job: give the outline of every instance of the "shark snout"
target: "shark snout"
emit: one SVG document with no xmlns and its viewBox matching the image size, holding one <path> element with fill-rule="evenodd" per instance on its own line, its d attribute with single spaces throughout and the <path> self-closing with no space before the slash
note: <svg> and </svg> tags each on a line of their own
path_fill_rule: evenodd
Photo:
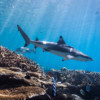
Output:
<svg viewBox="0 0 100 100">
<path fill-rule="evenodd" d="M 90 57 L 88 56 L 84 56 L 82 57 L 86 60 L 84 61 L 92 61 L 94 60 Z"/>
<path fill-rule="evenodd" d="M 93 59 L 89 57 L 89 60 L 92 61 L 93 61 Z"/>
<path fill-rule="evenodd" d="M 92 61 L 94 60 L 90 57 L 84 54 L 82 54 L 77 56 L 73 59 L 80 61 L 86 62 L 87 61 Z"/>
</svg>

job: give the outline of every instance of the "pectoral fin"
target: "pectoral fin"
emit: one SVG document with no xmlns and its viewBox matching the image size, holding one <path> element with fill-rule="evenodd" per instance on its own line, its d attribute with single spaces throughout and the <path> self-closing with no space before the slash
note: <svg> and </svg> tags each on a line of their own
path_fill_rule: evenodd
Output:
<svg viewBox="0 0 100 100">
<path fill-rule="evenodd" d="M 65 58 L 62 59 L 62 61 L 64 61 L 69 60 L 69 59 L 65 57 Z"/>
<path fill-rule="evenodd" d="M 34 53 L 36 53 L 36 47 L 37 49 L 36 45 L 33 50 Z"/>
<path fill-rule="evenodd" d="M 43 51 L 43 52 L 47 51 L 51 51 L 49 50 L 44 48 Z"/>
<path fill-rule="evenodd" d="M 65 56 L 67 57 L 63 57 L 65 58 L 61 61 L 64 61 L 69 60 L 74 58 L 74 56 L 70 55 Z"/>
<path fill-rule="evenodd" d="M 73 59 L 74 57 L 75 56 L 69 55 L 65 56 L 69 59 Z"/>
</svg>

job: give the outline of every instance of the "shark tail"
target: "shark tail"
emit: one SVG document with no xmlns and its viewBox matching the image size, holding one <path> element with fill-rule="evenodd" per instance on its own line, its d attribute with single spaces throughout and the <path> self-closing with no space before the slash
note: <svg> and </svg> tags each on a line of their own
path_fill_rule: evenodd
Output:
<svg viewBox="0 0 100 100">
<path fill-rule="evenodd" d="M 27 47 L 31 42 L 30 38 L 26 35 L 26 34 L 21 28 L 18 24 L 17 26 L 19 32 L 20 31 L 21 34 L 25 41 L 25 43 L 24 47 Z"/>
</svg>

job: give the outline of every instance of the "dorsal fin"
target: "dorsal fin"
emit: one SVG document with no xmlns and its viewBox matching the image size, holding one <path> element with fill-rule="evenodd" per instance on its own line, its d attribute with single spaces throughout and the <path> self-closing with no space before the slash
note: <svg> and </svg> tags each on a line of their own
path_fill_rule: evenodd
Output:
<svg viewBox="0 0 100 100">
<path fill-rule="evenodd" d="M 60 40 L 56 43 L 61 44 L 66 44 L 62 36 L 60 36 L 59 39 Z"/>
<path fill-rule="evenodd" d="M 38 41 L 39 40 L 36 36 L 36 41 Z"/>
</svg>

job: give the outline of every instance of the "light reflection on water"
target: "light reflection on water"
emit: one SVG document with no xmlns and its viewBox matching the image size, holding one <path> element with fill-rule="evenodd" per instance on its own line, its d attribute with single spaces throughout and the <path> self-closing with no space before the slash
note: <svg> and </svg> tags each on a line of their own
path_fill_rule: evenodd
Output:
<svg viewBox="0 0 100 100">
<path fill-rule="evenodd" d="M 35 60 L 45 68 L 53 68 L 60 69 L 60 68 L 65 66 L 69 68 L 70 69 L 79 69 L 95 71 L 100 71 L 99 53 L 100 49 L 100 43 L 99 45 L 100 39 L 100 33 L 99 35 L 100 30 L 99 25 L 100 27 L 100 8 L 100 1 L 98 0 L 90 0 L 86 1 L 82 0 L 61 0 L 33 0 L 0 0 L 0 44 L 7 47 L 12 50 L 14 50 L 19 47 L 21 47 L 24 45 L 24 41 L 20 34 L 19 33 L 16 27 L 18 23 L 33 41 L 37 36 L 40 40 L 46 41 L 57 42 L 61 34 L 64 38 L 67 44 L 74 47 L 75 48 L 92 57 L 95 60 L 92 62 L 86 62 L 86 63 L 75 61 L 70 61 L 61 62 L 62 58 L 46 52 L 43 53 L 41 49 L 37 48 L 37 52 L 36 54 L 32 53 L 31 55 L 26 54 L 25 56 L 27 56 L 32 59 Z M 28 47 L 33 48 L 32 44 Z"/>
</svg>

